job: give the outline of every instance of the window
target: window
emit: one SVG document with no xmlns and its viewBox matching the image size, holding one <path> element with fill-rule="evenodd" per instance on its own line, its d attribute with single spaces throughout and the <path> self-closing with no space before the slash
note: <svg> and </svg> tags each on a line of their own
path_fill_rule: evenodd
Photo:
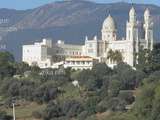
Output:
<svg viewBox="0 0 160 120">
<path fill-rule="evenodd" d="M 88 49 L 88 53 L 93 53 L 94 50 L 92 49 Z"/>
<path fill-rule="evenodd" d="M 128 35 L 129 33 L 129 40 L 130 38 L 130 29 Z"/>
<path fill-rule="evenodd" d="M 151 37 L 151 32 L 149 32 L 148 35 L 149 41 Z"/>
<path fill-rule="evenodd" d="M 90 48 L 94 46 L 90 43 L 89 46 Z"/>
</svg>

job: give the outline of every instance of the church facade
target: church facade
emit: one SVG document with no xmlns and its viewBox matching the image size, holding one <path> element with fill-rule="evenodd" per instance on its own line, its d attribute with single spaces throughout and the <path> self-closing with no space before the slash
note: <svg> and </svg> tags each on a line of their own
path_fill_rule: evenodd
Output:
<svg viewBox="0 0 160 120">
<path fill-rule="evenodd" d="M 139 52 L 141 46 L 142 48 L 152 50 L 153 48 L 153 40 L 154 42 L 153 33 L 153 24 L 149 9 L 146 9 L 144 13 L 143 29 L 142 27 L 139 27 L 139 22 L 137 19 L 136 10 L 132 7 L 129 13 L 129 20 L 127 20 L 126 25 L 126 37 L 120 40 L 117 39 L 117 29 L 116 24 L 114 20 L 110 14 L 105 20 L 102 27 L 102 40 L 97 40 L 96 36 L 94 40 L 88 40 L 86 37 L 85 46 L 86 55 L 88 55 L 94 57 L 100 57 L 102 61 L 105 60 L 105 61 L 108 65 L 112 67 L 113 66 L 117 63 L 116 62 L 109 59 L 107 59 L 110 50 L 115 51 L 119 51 L 122 55 L 122 57 L 123 61 L 130 65 L 134 67 L 137 61 L 137 56 L 134 55 Z"/>
<path fill-rule="evenodd" d="M 83 59 L 82 58 L 87 56 L 91 58 L 96 59 L 100 62 L 105 62 L 108 66 L 112 67 L 117 64 L 117 61 L 111 58 L 111 51 L 112 53 L 116 52 L 121 54 L 118 55 L 121 55 L 119 59 L 133 67 L 137 64 L 137 60 L 138 56 L 136 56 L 136 53 L 138 53 L 140 49 L 140 48 L 152 50 L 153 48 L 153 43 L 154 39 L 153 34 L 153 24 L 151 16 L 149 9 L 144 10 L 144 19 L 142 27 L 139 27 L 140 23 L 137 19 L 136 11 L 133 6 L 129 12 L 129 18 L 126 23 L 126 36 L 122 39 L 119 40 L 117 36 L 117 27 L 115 22 L 112 16 L 110 15 L 105 19 L 103 24 L 102 27 L 101 33 L 102 33 L 101 39 L 98 39 L 96 35 L 92 40 L 89 40 L 87 36 L 85 39 L 85 44 L 83 45 L 75 45 L 65 44 L 63 41 L 59 40 L 56 44 L 52 44 L 51 40 L 46 40 L 42 42 L 43 44 L 33 44 L 31 49 L 30 45 L 24 45 L 23 48 L 23 61 L 29 63 L 31 66 L 32 62 L 37 62 L 38 63 L 36 64 L 42 68 L 49 67 L 53 67 L 54 63 L 51 58 L 56 55 L 61 56 L 65 56 L 65 58 L 69 57 L 73 57 L 71 60 L 66 62 L 73 64 L 70 66 L 74 66 L 75 69 L 77 65 L 79 69 L 78 62 L 82 61 L 77 58 Z M 38 49 L 34 49 L 36 45 L 43 46 L 43 50 L 38 51 L 42 53 L 37 54 L 35 51 Z M 27 58 L 32 56 L 32 60 L 28 61 Z M 77 63 L 77 64 L 73 63 L 74 59 L 76 59 Z M 39 59 L 33 59 L 38 57 L 35 55 L 37 55 L 41 55 L 37 58 Z M 65 60 L 63 60 L 64 61 L 63 63 L 65 67 Z M 28 54 L 27 51 L 31 51 Z M 83 61 L 84 64 L 86 62 L 84 61 Z M 82 62 L 81 66 L 83 66 Z M 26 55 L 31 55 L 29 56 Z"/>
</svg>

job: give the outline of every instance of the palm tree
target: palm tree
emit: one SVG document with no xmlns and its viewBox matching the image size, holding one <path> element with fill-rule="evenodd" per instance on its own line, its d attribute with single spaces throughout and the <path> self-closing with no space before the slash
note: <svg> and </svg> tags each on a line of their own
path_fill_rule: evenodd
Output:
<svg viewBox="0 0 160 120">
<path fill-rule="evenodd" d="M 112 61 L 114 60 L 114 50 L 113 52 L 111 48 L 108 52 L 107 57 L 107 59 L 111 59 L 109 60 Z"/>
<path fill-rule="evenodd" d="M 122 55 L 120 51 L 116 50 L 114 53 L 114 61 L 117 63 L 119 63 L 123 61 L 123 59 Z"/>
<path fill-rule="evenodd" d="M 117 50 L 115 51 L 114 51 L 110 49 L 108 52 L 107 57 L 108 60 L 109 58 L 111 62 L 114 62 L 119 63 L 123 61 L 123 58 L 121 52 Z"/>
</svg>

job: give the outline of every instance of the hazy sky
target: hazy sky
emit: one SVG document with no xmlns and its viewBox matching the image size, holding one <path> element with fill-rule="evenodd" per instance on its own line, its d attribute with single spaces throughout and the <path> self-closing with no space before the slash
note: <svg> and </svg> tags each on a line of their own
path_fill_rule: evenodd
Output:
<svg viewBox="0 0 160 120">
<path fill-rule="evenodd" d="M 0 8 L 6 8 L 21 9 L 27 9 L 34 8 L 41 5 L 52 2 L 57 1 L 55 0 L 0 0 Z M 149 3 L 157 5 L 160 5 L 160 0 L 90 0 L 93 1 L 103 3 L 103 2 L 105 3 L 116 2 L 121 1 L 130 2 L 132 1 L 136 3 Z"/>
</svg>

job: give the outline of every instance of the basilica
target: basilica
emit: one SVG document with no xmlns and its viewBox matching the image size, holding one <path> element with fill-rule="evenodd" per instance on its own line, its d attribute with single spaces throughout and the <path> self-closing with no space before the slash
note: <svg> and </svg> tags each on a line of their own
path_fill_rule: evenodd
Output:
<svg viewBox="0 0 160 120">
<path fill-rule="evenodd" d="M 147 49 L 152 50 L 153 48 L 153 40 L 154 42 L 153 33 L 153 24 L 151 16 L 149 9 L 144 10 L 144 20 L 141 22 L 138 21 L 136 11 L 134 7 L 132 7 L 129 12 L 129 18 L 126 22 L 126 36 L 121 39 L 117 39 L 117 27 L 112 15 L 109 14 L 107 18 L 104 20 L 101 31 L 102 35 L 100 40 L 96 36 L 91 40 L 86 36 L 84 45 L 80 45 L 66 44 L 62 40 L 58 40 L 57 43 L 52 43 L 52 40 L 48 39 L 43 39 L 43 41 L 38 43 L 34 43 L 33 45 L 23 45 L 23 58 L 22 56 L 23 61 L 29 63 L 27 64 L 31 65 L 35 64 L 42 68 L 46 68 L 50 67 L 54 68 L 60 66 L 58 65 L 63 65 L 65 68 L 70 67 L 74 69 L 91 69 L 94 64 L 98 62 L 105 62 L 108 66 L 112 67 L 116 65 L 118 60 L 114 59 L 112 54 L 110 53 L 116 53 L 119 55 L 119 59 L 133 67 L 138 63 L 137 61 L 138 57 L 136 53 L 138 53 L 141 48 L 143 49 Z M 52 58 L 56 56 L 64 56 L 64 57 L 63 61 L 62 59 L 56 62 L 52 60 L 54 59 Z"/>
</svg>

